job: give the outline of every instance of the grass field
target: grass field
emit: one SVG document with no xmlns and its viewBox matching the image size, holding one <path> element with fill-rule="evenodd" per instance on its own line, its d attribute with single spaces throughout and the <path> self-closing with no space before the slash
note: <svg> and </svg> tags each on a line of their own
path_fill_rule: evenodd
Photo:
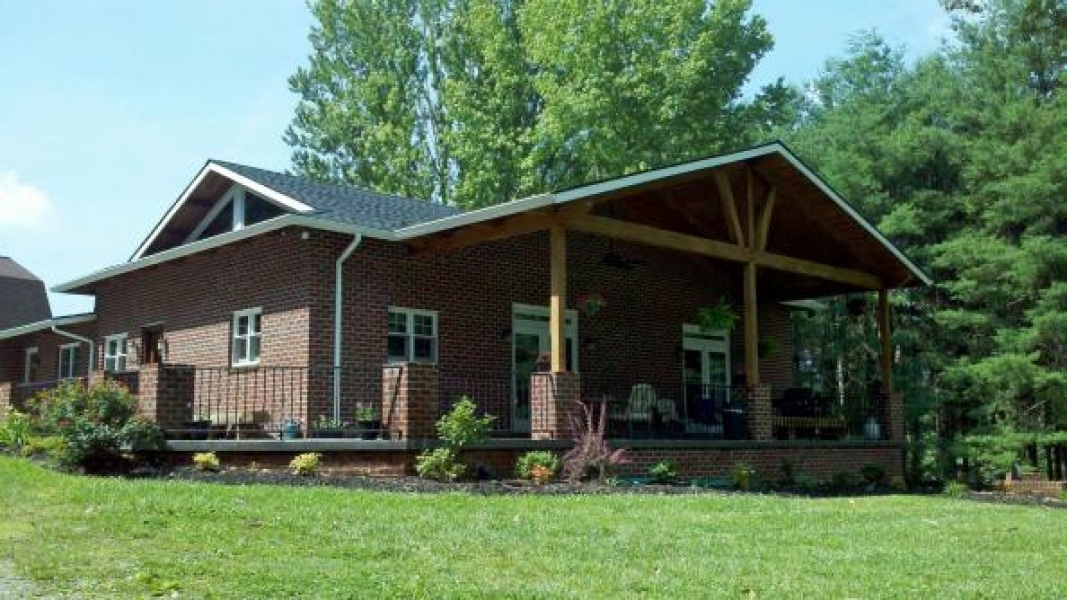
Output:
<svg viewBox="0 0 1067 600">
<path fill-rule="evenodd" d="M 183 597 L 446 597 L 883 598 L 1067 598 L 1067 512 L 1033 507 L 1009 507 L 930 497 L 894 496 L 847 499 L 799 499 L 750 495 L 563 497 L 478 497 L 458 494 L 417 496 L 320 488 L 228 487 L 165 481 L 129 481 L 61 475 L 21 460 L 0 457 L 0 559 L 17 577 L 31 580 L 37 593 L 97 597 L 138 597 L 156 594 Z"/>
</svg>

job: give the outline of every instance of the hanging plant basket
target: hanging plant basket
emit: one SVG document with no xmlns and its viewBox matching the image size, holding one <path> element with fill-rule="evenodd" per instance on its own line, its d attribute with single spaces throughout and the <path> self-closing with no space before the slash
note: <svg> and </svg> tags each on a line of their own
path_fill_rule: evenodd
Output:
<svg viewBox="0 0 1067 600">
<path fill-rule="evenodd" d="M 594 316 L 600 312 L 607 304 L 603 296 L 597 292 L 589 292 L 580 296 L 578 300 L 578 306 L 580 311 L 587 316 Z"/>
<path fill-rule="evenodd" d="M 705 332 L 716 331 L 732 331 L 736 325 L 739 318 L 736 312 L 725 298 L 720 298 L 717 304 L 707 307 L 700 308 L 696 318 L 698 326 Z"/>
</svg>

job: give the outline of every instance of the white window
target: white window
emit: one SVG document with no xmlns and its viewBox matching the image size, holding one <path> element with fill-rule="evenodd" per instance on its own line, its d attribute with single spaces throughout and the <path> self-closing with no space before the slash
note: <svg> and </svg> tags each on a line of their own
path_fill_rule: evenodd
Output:
<svg viewBox="0 0 1067 600">
<path fill-rule="evenodd" d="M 232 340 L 232 365 L 237 366 L 253 365 L 258 364 L 260 356 L 261 338 L 261 308 L 255 308 L 235 312 L 233 317 Z"/>
<path fill-rule="evenodd" d="M 39 376 L 40 362 L 40 354 L 37 346 L 26 348 L 25 355 L 24 372 L 23 383 L 31 383 L 37 381 Z"/>
<path fill-rule="evenodd" d="M 77 365 L 79 358 L 79 343 L 74 343 L 61 346 L 59 352 L 59 366 L 58 379 L 68 379 L 76 376 Z"/>
<path fill-rule="evenodd" d="M 411 362 L 434 363 L 437 359 L 438 316 L 436 312 L 393 307 L 388 310 L 388 356 L 390 361 L 399 362 Z"/>
<path fill-rule="evenodd" d="M 104 370 L 108 372 L 118 372 L 125 371 L 127 366 L 127 334 L 117 334 L 105 337 Z"/>
</svg>

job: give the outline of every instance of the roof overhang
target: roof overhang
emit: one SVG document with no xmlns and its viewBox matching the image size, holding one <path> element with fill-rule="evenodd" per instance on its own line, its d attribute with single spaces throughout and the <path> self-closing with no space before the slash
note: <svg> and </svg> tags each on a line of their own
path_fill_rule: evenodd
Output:
<svg viewBox="0 0 1067 600">
<path fill-rule="evenodd" d="M 95 321 L 97 315 L 90 313 L 85 314 L 62 316 L 35 322 L 4 330 L 0 330 L 0 340 L 8 339 L 52 329 L 54 327 L 76 325 Z"/>
</svg>

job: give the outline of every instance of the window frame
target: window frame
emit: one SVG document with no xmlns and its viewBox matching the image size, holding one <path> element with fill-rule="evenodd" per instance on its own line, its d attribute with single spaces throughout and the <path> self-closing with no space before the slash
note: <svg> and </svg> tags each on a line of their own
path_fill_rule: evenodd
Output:
<svg viewBox="0 0 1067 600">
<path fill-rule="evenodd" d="M 23 374 L 22 383 L 33 383 L 35 378 L 30 378 L 31 356 L 35 358 L 37 362 L 35 375 L 40 375 L 40 351 L 38 346 L 31 346 L 26 348 L 25 347 L 24 356 Z"/>
<path fill-rule="evenodd" d="M 57 379 L 62 380 L 67 380 L 76 378 L 77 364 L 79 359 L 78 352 L 81 342 L 74 342 L 72 343 L 64 344 L 59 347 L 59 356 L 57 368 Z M 64 354 L 70 350 L 74 350 L 73 355 L 70 361 L 69 368 L 69 375 L 64 375 Z"/>
<path fill-rule="evenodd" d="M 129 357 L 128 334 L 124 333 L 107 335 L 104 339 L 103 370 L 106 372 L 114 372 L 119 373 L 127 371 L 129 366 Z M 110 353 L 112 342 L 117 342 L 117 353 L 113 355 Z M 109 360 L 116 362 L 110 369 L 108 365 Z M 121 367 L 118 365 L 121 360 Z"/>
<path fill-rule="evenodd" d="M 231 367 L 253 367 L 259 365 L 262 353 L 262 316 L 263 312 L 261 307 L 256 307 L 234 311 L 231 323 L 230 348 Z M 239 334 L 240 328 L 239 323 L 242 318 L 248 318 L 248 326 L 247 333 L 243 335 Z M 256 355 L 254 359 L 250 358 L 253 338 L 258 340 Z M 244 346 L 244 358 L 238 360 L 237 346 L 240 341 Z M 259 316 L 259 328 L 253 328 L 256 321 Z"/>
<path fill-rule="evenodd" d="M 437 364 L 439 355 L 440 327 L 439 315 L 438 311 L 395 306 L 388 306 L 387 311 L 387 342 L 386 346 L 387 362 L 392 363 L 398 363 Z M 432 356 L 428 358 L 415 357 L 415 339 L 431 340 Z M 405 342 L 405 357 L 394 356 L 390 353 L 388 340 L 402 335 Z M 416 316 L 428 317 L 431 319 L 432 335 L 416 334 L 414 325 Z M 389 320 L 393 314 L 403 315 L 405 319 L 405 333 L 395 333 L 389 330 Z"/>
</svg>

